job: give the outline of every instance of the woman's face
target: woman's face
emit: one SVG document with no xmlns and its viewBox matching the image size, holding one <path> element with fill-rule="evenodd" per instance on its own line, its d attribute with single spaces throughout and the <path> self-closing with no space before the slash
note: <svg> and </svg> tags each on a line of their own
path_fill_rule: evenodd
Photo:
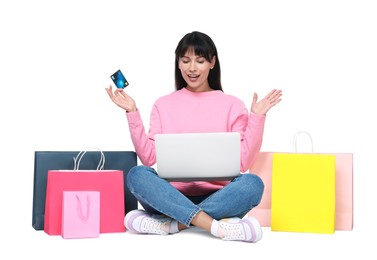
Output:
<svg viewBox="0 0 377 260">
<path fill-rule="evenodd" d="M 196 92 L 210 91 L 211 89 L 208 83 L 208 77 L 210 70 L 214 67 L 215 63 L 215 56 L 212 60 L 212 62 L 208 62 L 204 57 L 200 56 L 196 56 L 194 51 L 189 49 L 184 56 L 181 57 L 179 61 L 179 68 L 183 77 L 187 84 L 187 88 L 191 91 Z"/>
</svg>

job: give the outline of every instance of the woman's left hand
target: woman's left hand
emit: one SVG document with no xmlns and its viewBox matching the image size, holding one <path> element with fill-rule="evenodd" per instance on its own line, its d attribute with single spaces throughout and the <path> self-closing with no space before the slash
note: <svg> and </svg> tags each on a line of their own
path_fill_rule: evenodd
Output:
<svg viewBox="0 0 377 260">
<path fill-rule="evenodd" d="M 266 114 L 270 109 L 281 101 L 282 92 L 283 91 L 274 89 L 269 94 L 265 96 L 262 100 L 258 101 L 258 97 L 257 93 L 254 93 L 253 100 L 251 108 L 251 112 L 256 113 L 254 114 L 266 115 Z"/>
</svg>

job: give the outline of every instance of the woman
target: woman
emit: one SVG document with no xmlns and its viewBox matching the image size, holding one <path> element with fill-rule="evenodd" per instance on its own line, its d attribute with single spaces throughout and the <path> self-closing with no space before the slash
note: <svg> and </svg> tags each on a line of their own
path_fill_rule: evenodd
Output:
<svg viewBox="0 0 377 260">
<path fill-rule="evenodd" d="M 207 231 L 216 237 L 226 240 L 236 240 L 250 242 L 256 242 L 262 238 L 262 230 L 257 220 L 251 217 L 245 217 L 250 210 L 259 204 L 263 193 L 264 185 L 261 179 L 257 175 L 250 173 L 242 174 L 231 181 L 225 181 L 205 182 L 201 181 L 185 182 L 169 182 L 157 176 L 156 171 L 150 167 L 156 163 L 154 136 L 161 133 L 216 132 L 239 132 L 241 136 L 241 171 L 245 172 L 249 169 L 261 147 L 262 143 L 266 114 L 270 109 L 281 101 L 282 91 L 273 89 L 266 97 L 259 101 L 256 93 L 254 93 L 250 114 L 241 100 L 233 96 L 225 94 L 222 89 L 220 64 L 216 46 L 210 37 L 203 33 L 195 31 L 185 35 L 180 41 L 175 51 L 175 75 L 176 91 L 157 100 L 152 108 L 148 133 L 146 132 L 138 109 L 134 100 L 122 90 L 118 89 L 113 92 L 112 87 L 106 88 L 108 95 L 115 104 L 125 110 L 132 141 L 136 152 L 143 165 L 133 167 L 128 174 L 127 185 L 144 209 L 130 211 L 125 217 L 125 225 L 128 231 L 137 233 L 160 234 L 171 234 L 176 233 L 193 225 Z"/>
</svg>

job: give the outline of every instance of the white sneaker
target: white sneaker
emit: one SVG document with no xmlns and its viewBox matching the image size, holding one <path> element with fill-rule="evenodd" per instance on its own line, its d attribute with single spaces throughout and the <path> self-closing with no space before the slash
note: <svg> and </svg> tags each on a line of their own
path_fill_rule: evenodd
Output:
<svg viewBox="0 0 377 260">
<path fill-rule="evenodd" d="M 169 234 L 170 224 L 173 219 L 163 216 L 157 215 L 153 215 L 149 214 L 142 210 L 132 210 L 126 214 L 124 221 L 124 226 L 125 224 L 126 229 L 134 233 L 154 234 L 165 235 Z"/>
<path fill-rule="evenodd" d="M 220 238 L 224 240 L 236 240 L 248 242 L 255 242 L 259 241 L 262 237 L 262 230 L 260 225 L 258 221 L 253 217 L 249 217 L 237 220 L 238 219 L 233 218 L 229 221 L 228 219 L 220 220 L 219 223 L 219 228 L 218 233 Z"/>
</svg>

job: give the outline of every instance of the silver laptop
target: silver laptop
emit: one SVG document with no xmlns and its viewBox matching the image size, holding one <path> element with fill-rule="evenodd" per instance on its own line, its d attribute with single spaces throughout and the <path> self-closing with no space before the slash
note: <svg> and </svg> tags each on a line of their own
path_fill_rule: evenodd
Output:
<svg viewBox="0 0 377 260">
<path fill-rule="evenodd" d="M 237 132 L 223 132 L 219 133 L 190 133 L 168 134 L 155 134 L 156 160 L 157 172 L 159 176 L 170 181 L 221 180 L 228 180 L 232 179 L 240 174 L 240 134 Z"/>
</svg>

